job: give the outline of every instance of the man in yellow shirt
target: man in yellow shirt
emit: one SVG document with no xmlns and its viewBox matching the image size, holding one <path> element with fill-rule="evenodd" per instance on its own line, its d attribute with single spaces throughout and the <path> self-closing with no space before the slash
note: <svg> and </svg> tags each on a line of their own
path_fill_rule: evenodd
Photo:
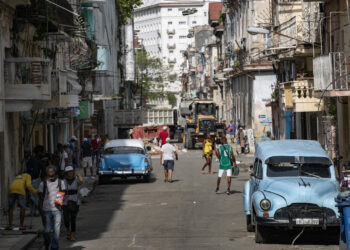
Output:
<svg viewBox="0 0 350 250">
<path fill-rule="evenodd" d="M 26 173 L 22 173 L 22 174 L 16 176 L 10 186 L 9 191 L 8 203 L 9 209 L 9 225 L 7 229 L 11 230 L 13 226 L 13 209 L 17 199 L 20 208 L 20 230 L 24 230 L 24 222 L 26 203 L 26 190 L 29 190 L 31 193 L 36 194 L 38 190 L 35 190 L 31 184 L 31 177 L 30 175 Z"/>
</svg>

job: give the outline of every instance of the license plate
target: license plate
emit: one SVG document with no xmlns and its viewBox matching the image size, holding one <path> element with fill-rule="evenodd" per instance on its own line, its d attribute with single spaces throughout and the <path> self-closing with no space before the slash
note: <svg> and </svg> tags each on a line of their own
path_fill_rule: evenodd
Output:
<svg viewBox="0 0 350 250">
<path fill-rule="evenodd" d="M 296 225 L 319 225 L 319 219 L 309 218 L 297 218 L 296 221 Z"/>
<path fill-rule="evenodd" d="M 129 168 L 127 167 L 121 167 L 117 169 L 119 170 L 117 171 L 129 171 Z"/>
</svg>

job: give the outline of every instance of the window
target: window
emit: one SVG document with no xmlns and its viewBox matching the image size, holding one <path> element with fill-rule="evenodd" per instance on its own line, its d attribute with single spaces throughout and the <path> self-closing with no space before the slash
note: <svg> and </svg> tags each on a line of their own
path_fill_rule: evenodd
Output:
<svg viewBox="0 0 350 250">
<path fill-rule="evenodd" d="M 207 12 L 204 12 L 204 16 L 207 16 Z"/>
<path fill-rule="evenodd" d="M 173 39 L 173 36 L 169 36 L 169 39 Z"/>
<path fill-rule="evenodd" d="M 259 160 L 257 168 L 256 176 L 258 179 L 262 179 L 263 175 L 262 170 L 262 162 L 263 161 Z"/>
<path fill-rule="evenodd" d="M 184 36 L 179 36 L 179 39 L 186 39 L 188 37 Z"/>
<path fill-rule="evenodd" d="M 179 21 L 180 26 L 181 25 L 186 24 L 186 21 Z"/>
<path fill-rule="evenodd" d="M 172 53 L 175 51 L 171 50 L 168 52 Z"/>
<path fill-rule="evenodd" d="M 192 21 L 192 24 L 197 24 L 197 22 L 196 21 Z"/>
<path fill-rule="evenodd" d="M 178 9 L 180 12 L 185 11 L 185 8 L 180 8 Z"/>
<path fill-rule="evenodd" d="M 170 22 L 168 22 L 168 25 L 172 25 L 173 24 L 170 20 Z"/>
<path fill-rule="evenodd" d="M 168 8 L 168 12 L 172 11 L 172 8 Z"/>
</svg>

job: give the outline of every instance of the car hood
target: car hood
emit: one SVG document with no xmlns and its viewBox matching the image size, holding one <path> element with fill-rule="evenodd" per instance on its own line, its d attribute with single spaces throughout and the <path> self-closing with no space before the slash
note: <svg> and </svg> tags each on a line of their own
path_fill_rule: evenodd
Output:
<svg viewBox="0 0 350 250">
<path fill-rule="evenodd" d="M 104 155 L 103 157 L 104 167 L 108 169 L 116 169 L 120 167 L 128 167 L 132 168 L 137 169 L 144 167 L 144 162 L 145 156 L 141 154 L 113 154 L 109 155 Z"/>
<path fill-rule="evenodd" d="M 289 205 L 293 203 L 311 203 L 323 206 L 325 200 L 329 199 L 333 199 L 338 195 L 338 190 L 336 184 L 333 180 L 329 179 L 321 179 L 306 177 L 298 178 L 297 176 L 292 178 L 279 178 L 266 184 L 268 185 L 263 187 L 264 191 L 273 193 L 283 197 L 287 203 Z"/>
</svg>

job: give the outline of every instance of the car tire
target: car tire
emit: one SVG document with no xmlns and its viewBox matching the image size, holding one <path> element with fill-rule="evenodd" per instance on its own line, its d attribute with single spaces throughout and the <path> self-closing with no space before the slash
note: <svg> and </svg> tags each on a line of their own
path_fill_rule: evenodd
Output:
<svg viewBox="0 0 350 250">
<path fill-rule="evenodd" d="M 256 215 L 254 215 L 255 226 L 255 242 L 258 243 L 266 243 L 266 235 L 268 234 L 268 230 L 267 228 L 262 226 L 257 223 L 256 219 Z"/>
<path fill-rule="evenodd" d="M 99 176 L 98 184 L 101 185 L 103 185 L 108 183 L 108 177 L 100 175 Z"/>
<path fill-rule="evenodd" d="M 143 182 L 148 183 L 150 182 L 150 174 L 148 175 L 144 175 L 143 178 Z"/>
<path fill-rule="evenodd" d="M 246 219 L 247 231 L 250 232 L 254 232 L 255 230 L 254 226 L 251 221 L 251 215 L 246 215 Z"/>
</svg>

